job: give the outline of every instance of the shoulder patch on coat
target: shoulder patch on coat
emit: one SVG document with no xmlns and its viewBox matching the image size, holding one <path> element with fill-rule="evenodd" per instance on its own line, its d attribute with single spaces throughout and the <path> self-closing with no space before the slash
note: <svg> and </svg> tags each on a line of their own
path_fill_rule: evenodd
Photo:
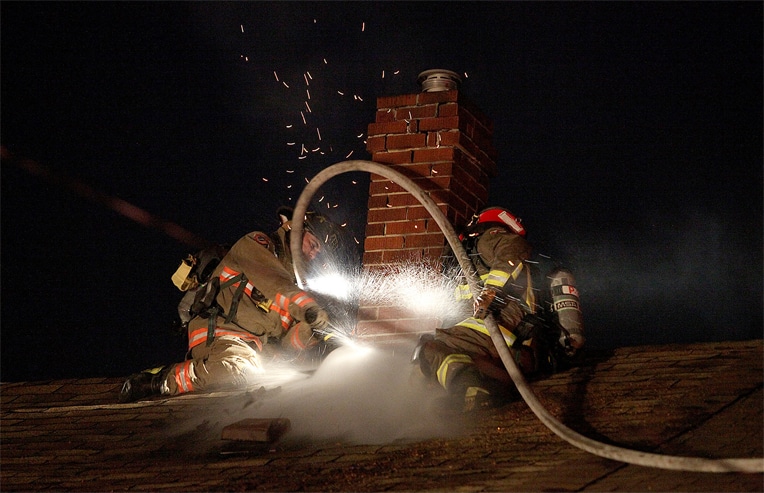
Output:
<svg viewBox="0 0 764 493">
<path fill-rule="evenodd" d="M 253 238 L 257 243 L 266 247 L 268 247 L 270 243 L 270 239 L 265 234 L 261 233 L 254 233 Z"/>
</svg>

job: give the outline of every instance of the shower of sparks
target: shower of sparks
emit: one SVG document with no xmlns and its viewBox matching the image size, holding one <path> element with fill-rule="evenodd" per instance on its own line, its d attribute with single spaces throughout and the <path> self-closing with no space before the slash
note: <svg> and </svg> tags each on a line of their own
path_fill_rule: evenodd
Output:
<svg viewBox="0 0 764 493">
<path fill-rule="evenodd" d="M 270 79 L 287 117 L 287 124 L 279 127 L 284 135 L 285 151 L 292 156 L 293 162 L 286 161 L 282 173 L 301 176 L 307 184 L 319 167 L 349 159 L 363 152 L 367 143 L 365 132 L 355 128 L 356 124 L 343 125 L 342 120 L 338 120 L 336 113 L 345 111 L 344 106 L 349 105 L 373 112 L 366 100 L 373 100 L 376 95 L 364 94 L 361 87 L 353 86 L 353 79 L 338 70 L 346 70 L 344 65 L 328 64 L 331 53 L 318 53 L 314 60 L 298 67 L 293 64 L 267 67 L 262 75 L 268 81 L 271 72 L 274 79 Z M 402 72 L 398 67 L 378 67 L 376 73 L 381 74 L 382 84 L 392 84 Z M 350 38 L 356 36 L 353 32 L 361 22 L 360 31 L 365 33 L 366 24 L 364 20 L 359 19 L 351 22 L 337 33 L 341 43 L 343 31 Z M 313 32 L 321 25 L 320 18 L 305 19 L 306 25 L 294 25 L 295 28 Z M 257 48 L 250 46 L 242 46 L 243 59 L 260 60 L 264 58 L 246 52 Z M 284 190 L 285 185 L 274 176 L 262 180 L 269 185 Z M 297 83 L 302 78 L 304 91 L 291 91 L 290 85 Z M 339 135 L 342 131 L 353 132 L 357 140 L 352 141 Z M 335 208 L 342 206 L 341 200 L 348 197 L 341 197 L 331 202 Z M 436 147 L 441 146 L 440 135 L 436 134 Z M 245 33 L 244 22 L 240 22 L 240 32 Z M 338 130 L 336 122 L 348 128 Z M 336 142 L 340 137 L 344 141 L 341 146 Z M 241 36 L 242 43 L 247 43 L 246 37 Z M 302 126 L 293 122 L 302 121 Z M 409 114 L 408 122 L 414 118 Z"/>
</svg>

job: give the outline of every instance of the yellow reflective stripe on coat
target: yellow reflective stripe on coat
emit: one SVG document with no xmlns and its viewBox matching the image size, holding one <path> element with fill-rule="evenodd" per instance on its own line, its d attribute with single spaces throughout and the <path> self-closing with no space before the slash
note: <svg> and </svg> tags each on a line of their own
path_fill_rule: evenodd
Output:
<svg viewBox="0 0 764 493">
<path fill-rule="evenodd" d="M 472 317 L 457 324 L 457 325 L 467 327 L 490 336 L 490 333 L 483 320 Z M 500 331 L 504 339 L 508 346 L 512 346 L 516 340 L 516 336 L 510 331 L 504 327 L 497 324 Z"/>
<path fill-rule="evenodd" d="M 457 300 L 467 300 L 472 298 L 472 293 L 468 284 L 461 284 L 456 287 L 454 291 L 454 298 Z"/>
<path fill-rule="evenodd" d="M 474 363 L 471 357 L 465 354 L 451 354 L 446 356 L 437 371 L 437 377 L 440 384 L 446 389 L 446 381 L 448 373 L 449 365 L 454 364 L 474 364 Z"/>
<path fill-rule="evenodd" d="M 485 280 L 485 286 L 493 286 L 501 288 L 506 284 L 509 279 L 510 275 L 509 273 L 498 269 L 492 269 Z"/>
<path fill-rule="evenodd" d="M 456 287 L 454 292 L 454 296 L 456 300 L 467 300 L 472 298 L 472 293 L 470 288 L 468 284 L 461 284 Z M 484 274 L 480 276 L 481 281 L 485 282 L 489 274 Z"/>
<path fill-rule="evenodd" d="M 490 271 L 485 279 L 485 286 L 495 286 L 501 288 L 511 279 L 516 280 L 523 269 L 524 264 L 520 262 L 511 273 L 498 269 L 493 269 Z M 514 265 L 513 263 L 509 262 L 510 267 Z"/>
</svg>

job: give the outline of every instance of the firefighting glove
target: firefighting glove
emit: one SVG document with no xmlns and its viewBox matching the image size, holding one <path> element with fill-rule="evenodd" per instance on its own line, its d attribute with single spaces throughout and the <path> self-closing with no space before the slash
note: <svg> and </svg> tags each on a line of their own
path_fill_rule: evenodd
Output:
<svg viewBox="0 0 764 493">
<path fill-rule="evenodd" d="M 305 313 L 305 320 L 314 332 L 323 332 L 329 327 L 329 314 L 324 310 L 315 306 L 307 309 Z"/>
<path fill-rule="evenodd" d="M 489 286 L 485 286 L 474 302 L 473 309 L 473 317 L 479 319 L 485 319 L 491 312 L 491 305 L 499 294 L 496 288 Z"/>
</svg>

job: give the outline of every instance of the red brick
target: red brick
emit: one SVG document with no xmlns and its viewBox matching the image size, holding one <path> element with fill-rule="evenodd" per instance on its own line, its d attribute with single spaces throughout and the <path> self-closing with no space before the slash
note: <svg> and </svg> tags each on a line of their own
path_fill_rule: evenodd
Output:
<svg viewBox="0 0 764 493">
<path fill-rule="evenodd" d="M 424 251 L 428 258 L 435 259 L 439 259 L 443 254 L 445 249 L 444 245 L 440 247 L 428 248 Z M 440 264 L 438 264 L 438 267 L 440 267 Z"/>
<path fill-rule="evenodd" d="M 454 192 L 451 190 L 452 186 L 449 182 L 448 188 L 442 189 L 440 190 L 436 189 L 429 192 L 430 198 L 437 204 L 450 204 L 453 199 Z"/>
<path fill-rule="evenodd" d="M 379 151 L 386 150 L 386 138 L 383 136 L 373 136 L 367 138 L 366 148 L 369 152 L 373 153 Z"/>
<path fill-rule="evenodd" d="M 431 233 L 408 235 L 404 237 L 405 241 L 404 246 L 407 248 L 417 248 L 437 246 L 443 246 L 445 241 L 445 236 L 439 232 L 437 233 Z"/>
<path fill-rule="evenodd" d="M 404 241 L 403 236 L 383 236 L 379 237 L 368 237 L 365 239 L 364 248 L 366 251 L 383 250 L 393 250 L 402 248 Z"/>
<path fill-rule="evenodd" d="M 417 186 L 426 191 L 437 190 L 441 190 L 448 189 L 450 185 L 452 179 L 449 175 L 443 176 L 434 175 L 431 177 L 418 177 L 413 180 Z"/>
<path fill-rule="evenodd" d="M 365 336 L 383 334 L 392 334 L 396 332 L 396 327 L 394 321 L 364 321 L 357 324 L 356 330 L 359 335 Z"/>
<path fill-rule="evenodd" d="M 412 194 L 408 193 L 398 193 L 394 194 L 390 194 L 388 198 L 391 207 L 400 207 L 412 205 L 419 204 L 419 202 Z"/>
<path fill-rule="evenodd" d="M 426 210 L 424 206 L 412 206 L 407 209 L 407 219 L 411 220 L 420 219 L 427 219 L 431 218 L 430 213 Z M 444 215 L 447 211 L 448 207 L 447 205 L 438 205 L 438 207 Z"/>
<path fill-rule="evenodd" d="M 376 152 L 372 154 L 372 160 L 375 162 L 385 164 L 399 164 L 408 163 L 412 162 L 412 151 L 398 151 L 394 152 Z"/>
<path fill-rule="evenodd" d="M 437 131 L 432 131 L 427 133 L 427 140 L 426 145 L 433 148 L 440 147 L 445 147 L 458 145 L 461 134 L 458 130 L 439 130 Z"/>
<path fill-rule="evenodd" d="M 411 163 L 407 163 L 400 165 L 391 165 L 390 167 L 410 179 L 414 179 L 424 177 L 429 177 L 431 174 L 431 164 Z"/>
<path fill-rule="evenodd" d="M 418 127 L 420 131 L 430 131 L 446 129 L 448 130 L 453 129 L 460 129 L 460 118 L 456 116 L 451 117 L 439 117 L 420 120 Z"/>
<path fill-rule="evenodd" d="M 422 104 L 438 103 L 453 102 L 459 101 L 460 99 L 458 90 L 451 90 L 447 91 L 425 92 L 419 94 L 419 103 Z"/>
<path fill-rule="evenodd" d="M 396 119 L 401 120 L 408 120 L 426 118 L 431 118 L 437 116 L 438 110 L 438 106 L 435 104 L 415 106 L 402 107 L 395 109 Z"/>
<path fill-rule="evenodd" d="M 379 311 L 378 307 L 371 305 L 366 305 L 362 299 L 357 315 L 359 320 L 377 320 Z"/>
<path fill-rule="evenodd" d="M 422 148 L 425 144 L 425 135 L 420 133 L 416 134 L 389 135 L 386 139 L 386 149 L 390 150 L 414 148 Z"/>
<path fill-rule="evenodd" d="M 408 127 L 405 121 L 393 121 L 389 122 L 373 123 L 369 124 L 367 134 L 369 136 L 392 134 L 402 134 L 407 132 Z"/>
<path fill-rule="evenodd" d="M 430 165 L 431 174 L 434 176 L 451 176 L 453 173 L 453 169 L 454 165 L 453 162 L 437 162 L 439 163 L 434 163 Z"/>
<path fill-rule="evenodd" d="M 448 161 L 452 161 L 454 158 L 454 149 L 450 147 L 441 147 L 439 148 L 429 148 L 414 150 L 412 161 L 415 162 L 427 162 Z"/>
<path fill-rule="evenodd" d="M 391 109 L 387 108 L 388 109 L 383 109 L 377 110 L 376 114 L 375 123 L 382 123 L 395 121 L 395 111 Z"/>
<path fill-rule="evenodd" d="M 368 209 L 378 209 L 383 208 L 388 206 L 389 202 L 388 193 L 382 194 L 376 194 L 372 195 L 370 194 L 367 205 L 368 205 Z"/>
<path fill-rule="evenodd" d="M 457 126 L 462 133 L 470 138 L 472 138 L 475 131 L 475 127 L 479 125 L 475 118 L 471 113 L 463 111 L 459 111 L 458 118 L 459 125 Z"/>
<path fill-rule="evenodd" d="M 405 192 L 405 189 L 399 185 L 389 180 L 385 179 L 385 181 L 372 181 L 370 184 L 369 193 L 374 196 L 379 195 L 386 195 L 392 193 L 398 193 Z"/>
<path fill-rule="evenodd" d="M 466 112 L 472 115 L 477 122 L 491 133 L 493 132 L 493 124 L 492 120 L 462 93 L 461 92 L 458 99 L 459 109 L 460 112 Z"/>
<path fill-rule="evenodd" d="M 388 265 L 393 264 L 397 264 L 409 262 L 417 262 L 423 259 L 423 253 L 421 249 L 409 249 L 405 250 L 390 250 L 382 252 L 382 262 Z"/>
<path fill-rule="evenodd" d="M 417 104 L 418 94 L 410 94 L 406 95 L 402 95 L 379 97 L 377 100 L 377 108 L 381 109 L 386 108 L 395 108 L 405 106 L 413 106 Z"/>
<path fill-rule="evenodd" d="M 372 265 L 380 265 L 383 261 L 383 251 L 376 251 L 372 252 L 364 251 L 362 262 L 365 267 Z"/>
<path fill-rule="evenodd" d="M 386 182 L 393 182 L 388 178 L 376 173 L 370 173 L 370 178 L 371 182 L 383 182 L 388 181 Z"/>
<path fill-rule="evenodd" d="M 457 116 L 459 111 L 459 105 L 454 102 L 449 102 L 438 105 L 437 116 L 444 117 Z"/>
<path fill-rule="evenodd" d="M 386 222 L 407 219 L 408 208 L 386 208 L 384 209 L 380 209 L 370 210 L 368 213 L 368 222 L 371 223 Z"/>
<path fill-rule="evenodd" d="M 376 236 L 380 236 L 384 234 L 385 227 L 385 223 L 367 223 L 365 230 L 365 237 Z"/>
<path fill-rule="evenodd" d="M 393 222 L 385 224 L 385 234 L 396 235 L 405 235 L 415 233 L 422 233 L 426 232 L 427 224 L 425 220 L 418 220 L 414 221 L 409 221 Z"/>
</svg>

